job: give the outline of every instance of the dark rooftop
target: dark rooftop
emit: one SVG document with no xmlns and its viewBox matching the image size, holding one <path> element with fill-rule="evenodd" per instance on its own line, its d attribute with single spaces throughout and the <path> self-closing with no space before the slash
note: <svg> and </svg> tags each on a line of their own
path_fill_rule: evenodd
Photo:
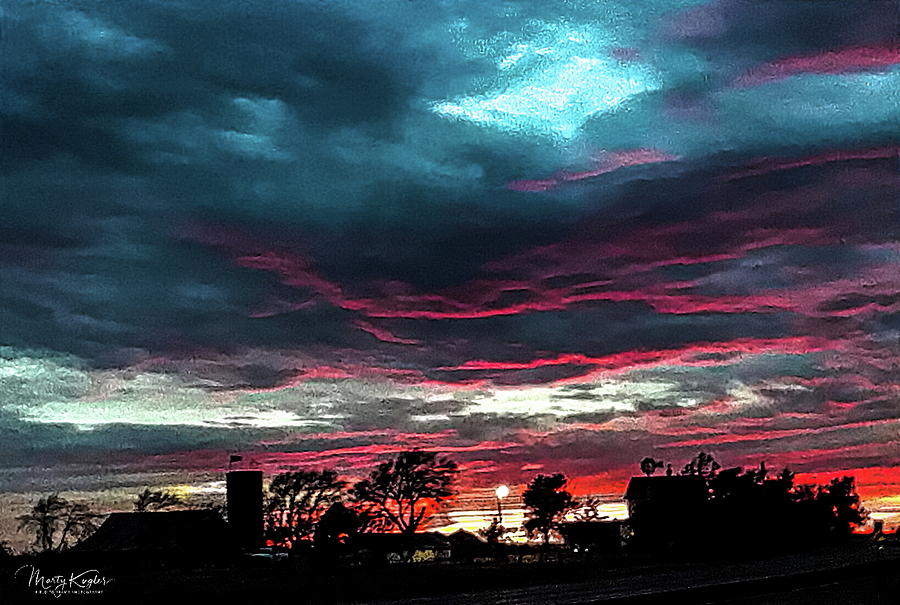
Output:
<svg viewBox="0 0 900 605">
<path fill-rule="evenodd" d="M 670 499 L 701 499 L 706 497 L 707 493 L 706 481 L 701 477 L 694 475 L 677 475 L 673 476 L 649 476 L 631 477 L 624 496 L 625 500 Z"/>
<path fill-rule="evenodd" d="M 228 527 L 219 514 L 209 510 L 184 510 L 134 513 L 112 513 L 93 534 L 75 547 L 79 552 L 188 552 L 220 550 L 229 545 Z"/>
</svg>

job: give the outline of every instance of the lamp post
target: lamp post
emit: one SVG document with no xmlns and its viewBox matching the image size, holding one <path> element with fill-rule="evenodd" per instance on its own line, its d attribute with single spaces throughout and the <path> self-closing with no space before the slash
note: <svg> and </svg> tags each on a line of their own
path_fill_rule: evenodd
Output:
<svg viewBox="0 0 900 605">
<path fill-rule="evenodd" d="M 502 524 L 502 499 L 509 495 L 509 490 L 508 486 L 504 485 L 499 485 L 495 490 L 497 500 L 498 520 L 498 524 Z"/>
</svg>

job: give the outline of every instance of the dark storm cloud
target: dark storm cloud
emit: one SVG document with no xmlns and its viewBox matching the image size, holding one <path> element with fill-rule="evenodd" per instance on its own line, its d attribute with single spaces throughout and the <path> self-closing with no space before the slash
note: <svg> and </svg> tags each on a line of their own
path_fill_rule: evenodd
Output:
<svg viewBox="0 0 900 605">
<path fill-rule="evenodd" d="M 392 124 L 401 117 L 423 72 L 436 69 L 426 42 L 413 51 L 395 39 L 389 45 L 350 13 L 303 4 L 248 12 L 242 4 L 216 5 L 216 21 L 206 19 L 204 6 L 116 5 L 81 3 L 63 8 L 37 5 L 12 7 L 6 47 L 22 62 L 4 62 L 9 87 L 4 142 L 9 147 L 5 193 L 7 263 L 14 265 L 40 257 L 41 263 L 26 275 L 7 275 L 5 281 L 17 295 L 10 305 L 9 344 L 55 345 L 94 358 L 115 344 L 158 350 L 174 340 L 223 347 L 248 339 L 271 345 L 286 333 L 293 344 L 308 338 L 338 344 L 336 330 L 316 311 L 297 318 L 270 321 L 268 327 L 245 319 L 249 307 L 266 297 L 258 281 L 172 239 L 173 230 L 186 223 L 232 216 L 271 229 L 273 224 L 323 225 L 343 204 L 359 196 L 360 185 L 346 179 L 355 161 L 339 159 L 341 143 L 325 139 L 348 134 L 347 146 L 389 146 L 399 133 Z M 336 259 L 356 258 L 353 271 L 361 277 L 386 271 L 420 282 L 443 281 L 455 272 L 451 261 L 434 271 L 435 258 L 460 259 L 456 274 L 471 272 L 470 249 L 489 239 L 501 247 L 504 238 L 490 238 L 491 213 L 453 225 L 453 196 L 425 189 L 391 193 L 385 185 L 364 195 L 371 198 L 339 234 L 332 231 L 324 244 Z M 410 232 L 402 217 L 423 199 L 437 194 L 449 199 L 444 217 Z M 379 227 L 382 233 L 360 256 L 358 244 L 367 235 L 353 224 Z M 390 241 L 403 234 L 412 241 L 405 254 L 391 254 Z M 121 329 L 93 331 L 83 323 L 101 319 Z M 434 248 L 432 255 L 421 259 L 416 249 Z M 278 129 L 277 138 L 252 132 Z M 524 241 L 533 229 L 509 236 Z M 435 246 L 439 230 L 445 234 L 443 247 Z M 37 322 L 51 314 L 56 322 Z"/>
<path fill-rule="evenodd" d="M 896 33 L 889 22 L 897 15 L 897 7 L 888 0 L 875 0 L 861 4 L 848 5 L 838 0 L 817 1 L 812 8 L 808 2 L 766 1 L 763 5 L 749 0 L 717 0 L 676 15 L 668 24 L 671 28 L 670 33 L 687 41 L 710 50 L 710 56 L 724 56 L 729 60 L 763 60 L 791 54 L 807 53 L 851 46 L 878 45 L 894 41 Z"/>
<path fill-rule="evenodd" d="M 425 112 L 421 94 L 449 94 L 450 88 L 434 83 L 435 74 L 486 72 L 489 62 L 452 53 L 453 41 L 401 31 L 386 18 L 347 6 L 218 4 L 212 21 L 205 5 L 82 3 L 64 6 L 24 5 L 10 9 L 7 48 L 23 60 L 4 64 L 8 78 L 6 143 L 10 148 L 6 192 L 10 255 L 9 344 L 51 346 L 106 363 L 131 360 L 134 350 L 323 343 L 343 348 L 376 345 L 349 326 L 348 315 L 316 305 L 290 315 L 256 321 L 246 318 L 258 306 L 296 302 L 294 292 L 175 237 L 192 224 L 248 225 L 250 232 L 304 247 L 324 276 L 362 291 L 380 282 L 404 284 L 423 292 L 467 284 L 489 262 L 528 248 L 567 237 L 573 224 L 595 225 L 601 238 L 631 221 L 653 226 L 700 216 L 726 204 L 738 187 L 709 193 L 709 172 L 671 174 L 663 189 L 648 181 L 621 182 L 608 193 L 590 186 L 578 195 L 595 197 L 560 210 L 500 187 L 510 174 L 549 154 L 533 144 L 488 134 L 468 140 Z M 701 8 L 721 14 L 721 31 L 684 36 L 689 43 L 719 44 L 753 60 L 763 60 L 741 46 L 767 25 L 798 19 L 798 10 L 777 3 L 763 20 L 746 18 L 747 6 L 726 4 Z M 582 339 L 570 336 L 586 328 L 568 320 L 561 332 L 550 315 L 508 328 L 519 334 L 507 337 L 502 321 L 490 327 L 500 340 L 514 340 L 534 349 L 580 349 Z M 824 27 L 819 39 L 863 44 L 849 32 L 856 19 L 835 20 L 833 5 L 821 6 Z M 740 183 L 746 197 L 799 184 L 790 173 Z M 688 233 L 675 251 L 728 249 L 727 231 L 715 245 Z M 443 135 L 436 152 L 409 138 L 411 123 Z M 509 306 L 531 295 L 507 291 L 482 308 Z M 721 337 L 754 332 L 751 318 L 736 319 Z M 803 226 L 834 225 L 848 216 L 833 209 Z M 432 338 L 434 328 L 421 325 L 399 331 L 409 339 Z M 435 328 L 468 339 L 466 322 Z M 770 54 L 795 52 L 772 34 Z M 871 228 L 897 223 L 868 211 Z M 799 220 L 786 213 L 771 228 L 789 228 Z M 497 187 L 497 191 L 467 189 L 466 182 Z M 805 47 L 814 45 L 813 29 L 804 27 Z M 715 339 L 695 322 L 695 338 Z M 520 18 L 547 18 L 524 8 Z M 25 257 L 38 265 L 20 273 Z M 647 318 L 642 325 L 669 321 Z"/>
</svg>

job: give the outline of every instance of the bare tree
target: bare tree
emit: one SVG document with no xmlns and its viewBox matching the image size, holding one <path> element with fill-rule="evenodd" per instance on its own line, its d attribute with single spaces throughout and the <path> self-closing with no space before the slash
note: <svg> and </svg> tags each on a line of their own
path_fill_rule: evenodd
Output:
<svg viewBox="0 0 900 605">
<path fill-rule="evenodd" d="M 346 483 L 338 479 L 337 473 L 330 470 L 320 471 L 300 471 L 284 473 L 275 476 L 269 486 L 265 504 L 264 517 L 267 538 L 280 545 L 292 546 L 299 541 L 312 538 L 317 524 L 322 515 L 334 504 L 341 500 Z"/>
<path fill-rule="evenodd" d="M 359 500 L 360 496 L 354 491 L 355 487 L 351 492 L 352 501 L 350 504 L 359 521 L 358 533 L 371 533 L 388 532 L 394 529 L 394 525 L 388 518 L 379 504 L 372 502 Z"/>
<path fill-rule="evenodd" d="M 182 498 L 176 494 L 162 490 L 153 490 L 146 488 L 136 496 L 134 502 L 134 512 L 145 512 L 162 510 L 183 504 Z"/>
<path fill-rule="evenodd" d="M 39 499 L 30 512 L 17 517 L 20 531 L 25 530 L 34 532 L 34 549 L 43 552 L 58 552 L 67 548 L 83 539 L 96 529 L 98 515 L 92 512 L 87 505 L 69 501 L 55 493 Z"/>
<path fill-rule="evenodd" d="M 438 458 L 434 453 L 414 450 L 399 453 L 396 458 L 382 463 L 372 471 L 369 478 L 356 483 L 352 491 L 355 499 L 373 514 L 380 516 L 393 528 L 405 534 L 415 533 L 439 504 L 455 494 L 452 485 L 458 472 L 457 464 L 448 458 Z"/>
<path fill-rule="evenodd" d="M 571 507 L 572 515 L 576 521 L 598 521 L 609 517 L 601 514 L 600 507 L 604 504 L 604 500 L 600 497 L 596 496 L 587 496 L 574 501 Z"/>
</svg>

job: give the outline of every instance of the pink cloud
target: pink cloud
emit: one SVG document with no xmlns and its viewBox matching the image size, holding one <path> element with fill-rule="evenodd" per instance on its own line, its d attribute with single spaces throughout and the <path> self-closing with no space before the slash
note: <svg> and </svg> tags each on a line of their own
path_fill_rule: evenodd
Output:
<svg viewBox="0 0 900 605">
<path fill-rule="evenodd" d="M 507 182 L 507 188 L 515 191 L 532 192 L 546 191 L 557 187 L 563 183 L 582 180 L 599 176 L 627 167 L 678 160 L 680 156 L 674 155 L 652 148 L 650 149 L 638 149 L 614 152 L 601 152 L 594 160 L 594 168 L 585 171 L 575 172 L 561 171 L 552 178 L 535 180 L 530 179 Z"/>
<path fill-rule="evenodd" d="M 761 158 L 751 162 L 749 167 L 731 173 L 725 176 L 723 180 L 727 181 L 809 166 L 816 166 L 835 162 L 864 159 L 895 158 L 900 157 L 900 147 L 894 146 L 889 146 L 869 149 L 847 150 L 834 150 L 817 155 L 794 159 L 786 158 Z"/>
<path fill-rule="evenodd" d="M 317 363 L 315 359 L 336 359 L 335 350 L 324 350 L 295 373 L 282 389 L 309 379 L 363 376 L 426 385 L 478 388 L 491 385 L 491 381 L 549 382 L 586 380 L 599 373 L 662 363 L 700 364 L 721 362 L 692 359 L 690 355 L 713 351 L 725 353 L 741 343 L 724 343 L 721 349 L 687 347 L 665 351 L 623 351 L 617 357 L 557 356 L 550 352 L 534 352 L 539 361 L 521 363 L 518 367 L 484 358 L 482 368 L 463 360 L 481 357 L 478 345 L 464 338 L 442 343 L 440 355 L 407 335 L 417 335 L 415 324 L 383 320 L 465 320 L 553 311 L 595 303 L 640 303 L 659 314 L 791 312 L 802 316 L 795 327 L 809 338 L 791 349 L 786 341 L 772 345 L 800 353 L 853 346 L 844 323 L 839 335 L 829 332 L 823 319 L 867 317 L 900 309 L 900 299 L 891 299 L 900 289 L 895 267 L 886 263 L 861 267 L 852 279 L 835 279 L 826 272 L 811 276 L 815 268 L 798 267 L 799 285 L 783 285 L 791 266 L 782 266 L 783 275 L 773 275 L 772 286 L 748 290 L 739 280 L 743 273 L 722 262 L 740 260 L 765 249 L 798 246 L 835 246 L 854 230 L 854 225 L 832 219 L 827 201 L 836 183 L 830 181 L 798 191 L 775 192 L 743 204 L 663 226 L 640 218 L 608 226 L 600 216 L 580 221 L 565 241 L 539 246 L 485 263 L 476 278 L 457 286 L 428 291 L 391 279 L 342 284 L 323 275 L 300 247 L 209 229 L 196 237 L 223 249 L 241 266 L 276 274 L 282 283 L 297 288 L 300 301 L 255 311 L 254 316 L 264 317 L 316 305 L 332 305 L 351 312 L 348 324 L 379 339 L 368 344 L 376 354 L 356 355 L 341 350 L 340 355 L 348 363 Z M 807 158 L 762 159 L 733 177 L 855 159 L 870 160 L 896 156 L 896 146 L 864 150 L 836 150 Z M 660 159 L 644 149 L 609 160 L 605 168 L 564 176 L 575 181 L 609 168 Z M 672 273 L 661 268 L 711 264 L 708 274 L 679 280 L 667 280 Z M 379 342 L 405 345 L 403 365 L 424 369 L 394 369 L 398 347 L 382 347 L 392 353 L 378 354 Z M 858 355 L 889 368 L 891 356 L 861 347 Z M 505 345 L 487 356 L 502 359 L 509 349 Z M 867 245 L 873 251 L 893 251 L 889 245 Z M 402 337 L 390 331 L 392 325 L 403 325 Z M 521 349 L 508 357 L 522 359 Z M 443 375 L 424 377 L 435 369 Z M 548 367 L 549 372 L 529 372 Z"/>
<path fill-rule="evenodd" d="M 756 66 L 735 80 L 735 86 L 742 87 L 755 86 L 787 78 L 799 74 L 807 73 L 822 74 L 840 74 L 875 69 L 883 69 L 900 63 L 900 46 L 888 45 L 890 46 L 874 46 L 854 47 L 832 50 L 823 53 L 788 57 Z"/>
<path fill-rule="evenodd" d="M 558 380 L 557 383 L 581 382 L 601 375 L 663 365 L 676 365 L 699 367 L 721 364 L 720 360 L 702 358 L 706 354 L 733 354 L 748 355 L 765 353 L 804 354 L 840 347 L 840 343 L 818 338 L 797 336 L 772 339 L 739 339 L 727 342 L 709 343 L 695 343 L 681 348 L 644 351 L 628 351 L 597 357 L 575 354 L 568 354 L 547 358 L 538 358 L 522 362 L 508 362 L 488 360 L 470 360 L 458 365 L 440 367 L 435 370 L 450 372 L 494 372 L 515 371 L 562 365 L 583 365 L 589 368 L 579 376 Z"/>
<path fill-rule="evenodd" d="M 559 275 L 604 271 L 611 277 L 631 282 L 638 276 L 666 266 L 710 263 L 741 258 L 749 252 L 775 246 L 825 244 L 834 239 L 822 228 L 739 229 L 747 219 L 742 215 L 728 216 L 723 214 L 688 223 L 626 230 L 608 241 L 570 241 L 538 248 L 484 265 L 487 271 L 513 271 L 525 275 L 525 279 L 480 279 L 440 292 L 413 293 L 406 289 L 401 293 L 372 297 L 354 297 L 347 294 L 343 287 L 319 275 L 308 260 L 294 251 L 265 251 L 237 256 L 236 261 L 240 266 L 276 273 L 284 284 L 307 290 L 331 304 L 370 318 L 425 319 L 475 319 L 563 309 L 576 304 L 601 301 L 616 302 L 642 302 L 660 313 L 683 314 L 706 312 L 735 313 L 799 310 L 799 299 L 794 291 L 775 291 L 754 295 L 706 295 L 679 291 L 692 286 L 688 283 L 659 283 L 636 289 L 611 288 L 615 281 L 597 280 L 550 288 L 543 283 L 547 278 Z M 705 245 L 694 254 L 684 254 L 703 233 L 721 230 L 733 222 L 736 240 Z M 356 320 L 356 326 L 386 343 L 417 344 L 415 340 L 399 338 L 368 321 Z M 523 301 L 512 304 L 497 304 L 509 290 L 525 296 Z M 309 306 L 311 300 L 288 306 L 289 311 Z M 266 317 L 273 310 L 269 307 L 253 316 Z"/>
<path fill-rule="evenodd" d="M 413 345 L 420 344 L 420 341 L 412 339 L 406 339 L 395 336 L 389 331 L 385 329 L 377 327 L 370 323 L 362 320 L 357 320 L 353 322 L 358 328 L 370 334 L 379 340 L 383 342 L 398 344 Z"/>
<path fill-rule="evenodd" d="M 270 243 L 250 242 L 247 237 L 213 237 L 214 244 L 230 251 L 238 265 L 277 274 L 283 283 L 301 289 L 308 298 L 298 302 L 266 306 L 251 313 L 257 318 L 297 310 L 323 302 L 360 314 L 354 325 L 387 343 L 415 345 L 415 339 L 398 337 L 382 326 L 368 320 L 375 318 L 420 320 L 477 319 L 556 310 L 591 302 L 643 302 L 658 313 L 683 314 L 707 312 L 730 313 L 800 311 L 816 314 L 809 301 L 822 299 L 807 291 L 802 298 L 796 289 L 771 290 L 751 295 L 701 294 L 702 282 L 664 282 L 655 278 L 655 270 L 671 266 L 713 263 L 744 258 L 748 253 L 771 247 L 798 245 L 830 245 L 839 239 L 841 224 L 803 225 L 815 208 L 810 191 L 800 198 L 761 199 L 752 209 L 716 212 L 694 220 L 667 225 L 629 226 L 610 232 L 584 221 L 570 240 L 539 247 L 486 263 L 481 269 L 486 276 L 437 292 L 417 292 L 412 286 L 394 281 L 355 284 L 355 289 L 369 296 L 352 295 L 345 287 L 317 273 L 312 262 L 294 248 L 277 250 Z M 836 161 L 887 157 L 895 148 L 857 151 L 836 151 L 800 160 L 764 160 L 731 177 Z M 557 181 L 576 180 L 624 166 L 674 158 L 657 150 L 635 150 L 607 155 L 596 170 L 560 175 Z M 847 314 L 879 310 L 878 302 L 841 312 Z M 572 283 L 550 286 L 547 281 L 573 276 Z M 768 223 L 785 221 L 784 227 L 759 227 L 761 217 Z M 822 285 L 822 295 L 832 295 L 828 288 Z M 504 278 L 491 278 L 490 274 L 503 273 Z M 209 242 L 210 234 L 201 234 Z M 516 293 L 510 304 L 510 292 Z"/>
<path fill-rule="evenodd" d="M 756 432 L 735 434 L 730 431 L 722 434 L 706 437 L 662 444 L 658 447 L 670 448 L 687 447 L 708 448 L 712 446 L 745 442 L 770 442 L 774 440 L 800 436 L 818 435 L 855 429 L 887 425 L 896 425 L 900 431 L 900 419 L 888 419 L 884 420 L 867 421 L 822 427 L 818 426 L 794 429 L 771 430 Z"/>
</svg>

